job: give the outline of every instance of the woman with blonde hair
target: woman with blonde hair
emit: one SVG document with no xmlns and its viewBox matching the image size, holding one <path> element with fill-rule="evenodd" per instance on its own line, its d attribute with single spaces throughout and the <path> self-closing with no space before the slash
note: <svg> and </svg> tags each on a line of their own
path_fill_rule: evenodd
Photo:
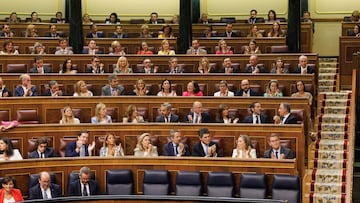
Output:
<svg viewBox="0 0 360 203">
<path fill-rule="evenodd" d="M 266 93 L 264 93 L 264 97 L 282 97 L 283 95 L 279 88 L 279 84 L 277 80 L 271 80 L 268 84 L 266 89 Z"/>
<path fill-rule="evenodd" d="M 65 106 L 62 111 L 62 117 L 59 123 L 62 124 L 79 124 L 80 122 L 80 120 L 79 119 L 74 117 L 73 111 L 71 107 L 72 106 Z"/>
<path fill-rule="evenodd" d="M 115 41 L 112 42 L 111 45 L 109 53 L 109 55 L 124 55 L 126 54 L 124 50 L 121 47 L 121 46 L 120 42 L 115 40 Z"/>
<path fill-rule="evenodd" d="M 96 124 L 101 124 L 112 123 L 112 119 L 111 116 L 107 115 L 107 111 L 106 106 L 104 103 L 99 103 L 96 105 L 95 112 L 95 116 L 91 118 L 91 123 Z"/>
<path fill-rule="evenodd" d="M 115 69 L 113 71 L 114 74 L 118 74 L 121 73 L 121 74 L 126 73 L 133 73 L 132 67 L 131 69 L 129 66 L 129 64 L 127 58 L 125 56 L 121 56 L 120 58 L 119 56 Z"/>
<path fill-rule="evenodd" d="M 86 85 L 85 81 L 81 80 L 79 81 L 75 84 L 75 91 L 73 95 L 74 96 L 93 96 L 93 93 L 87 89 L 87 85 Z"/>
<path fill-rule="evenodd" d="M 248 135 L 240 135 L 237 140 L 237 146 L 234 150 L 233 148 L 232 158 L 238 158 L 242 159 L 242 158 L 246 159 L 253 158 L 257 158 L 256 154 L 256 150 L 252 148 L 251 143 L 251 141 Z"/>
<path fill-rule="evenodd" d="M 33 47 L 32 53 L 30 54 L 36 54 L 40 55 L 42 54 L 46 54 L 44 46 L 41 44 L 43 43 L 37 42 L 36 41 Z"/>
<path fill-rule="evenodd" d="M 137 110 L 137 107 L 135 105 L 131 104 L 130 104 L 127 109 L 125 113 L 125 117 L 123 119 L 123 123 L 144 123 L 144 118 L 140 115 L 139 114 Z"/>
<path fill-rule="evenodd" d="M 170 49 L 170 44 L 168 40 L 166 39 L 164 39 L 161 43 L 161 48 L 158 52 L 158 55 L 175 55 L 175 51 Z"/>
<path fill-rule="evenodd" d="M 233 54 L 233 52 L 227 45 L 226 41 L 224 39 L 220 39 L 218 43 L 218 50 L 216 52 L 217 55 L 224 54 Z"/>
<path fill-rule="evenodd" d="M 209 59 L 206 57 L 202 57 L 201 59 L 200 57 L 198 69 L 199 73 L 203 74 L 207 74 L 211 72 L 212 72 Z"/>
<path fill-rule="evenodd" d="M 148 25 L 145 24 L 141 26 L 140 31 L 140 36 L 138 37 L 143 38 L 150 38 L 154 37 L 152 36 Z"/>
<path fill-rule="evenodd" d="M 29 24 L 26 29 L 25 33 L 25 37 L 38 37 L 37 31 L 35 25 L 33 24 Z"/>
<path fill-rule="evenodd" d="M 121 143 L 118 145 L 116 145 L 115 135 L 111 133 L 107 133 L 104 140 L 103 145 L 100 150 L 100 157 L 123 157 L 124 155 L 124 151 L 121 145 Z"/>
<path fill-rule="evenodd" d="M 140 79 L 138 80 L 137 80 L 133 91 L 136 96 L 146 96 L 149 92 L 146 87 L 146 84 L 144 80 Z"/>
<path fill-rule="evenodd" d="M 135 149 L 134 150 L 134 156 L 139 157 L 145 157 L 154 156 L 158 156 L 157 147 L 151 144 L 150 135 L 149 133 L 144 133 L 138 137 L 138 141 Z"/>
</svg>

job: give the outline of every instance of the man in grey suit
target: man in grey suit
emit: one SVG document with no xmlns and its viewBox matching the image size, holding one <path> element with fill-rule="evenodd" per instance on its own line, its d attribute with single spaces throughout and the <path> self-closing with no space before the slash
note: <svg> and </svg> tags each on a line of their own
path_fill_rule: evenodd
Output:
<svg viewBox="0 0 360 203">
<path fill-rule="evenodd" d="M 163 122 L 168 123 L 179 122 L 179 116 L 175 114 L 171 113 L 171 108 L 172 108 L 170 103 L 162 103 L 160 109 L 161 115 L 156 117 L 156 122 Z"/>
<path fill-rule="evenodd" d="M 264 156 L 264 158 L 279 159 L 290 159 L 294 158 L 293 153 L 289 148 L 282 147 L 280 143 L 280 140 L 277 134 L 271 134 L 268 141 L 271 148 L 270 149 L 265 151 Z"/>
<path fill-rule="evenodd" d="M 204 49 L 200 48 L 200 46 L 199 41 L 195 39 L 195 40 L 192 41 L 192 47 L 187 50 L 186 54 L 189 55 L 203 55 L 207 54 L 207 51 Z"/>
<path fill-rule="evenodd" d="M 105 85 L 107 86 L 102 87 L 102 96 L 117 96 L 124 95 L 124 87 L 121 85 L 119 85 L 119 82 L 116 74 L 112 74 L 108 76 L 108 80 L 109 84 Z"/>
</svg>

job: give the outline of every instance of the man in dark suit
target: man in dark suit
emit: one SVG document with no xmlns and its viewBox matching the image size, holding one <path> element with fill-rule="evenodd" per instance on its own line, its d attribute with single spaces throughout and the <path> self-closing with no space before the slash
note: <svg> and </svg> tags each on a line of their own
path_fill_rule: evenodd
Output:
<svg viewBox="0 0 360 203">
<path fill-rule="evenodd" d="M 258 102 L 253 102 L 249 107 L 249 108 L 252 113 L 252 114 L 248 116 L 244 119 L 243 123 L 248 123 L 257 124 L 268 123 L 268 119 L 267 116 L 262 113 L 262 111 L 261 104 Z"/>
<path fill-rule="evenodd" d="M 38 96 L 38 94 L 36 86 L 31 85 L 31 80 L 30 75 L 26 74 L 22 74 L 20 77 L 21 83 L 21 85 L 17 86 L 15 89 L 14 96 L 20 96 L 24 97 L 31 96 Z"/>
<path fill-rule="evenodd" d="M 156 117 L 156 122 L 161 122 L 170 123 L 179 122 L 179 116 L 175 114 L 171 113 L 171 109 L 172 107 L 170 103 L 163 103 L 162 105 L 161 103 L 160 109 L 161 115 Z"/>
<path fill-rule="evenodd" d="M 250 88 L 249 80 L 245 79 L 241 81 L 241 89 L 236 92 L 235 95 L 236 96 L 250 97 L 251 96 L 257 96 L 259 95 L 258 92 L 251 89 Z"/>
<path fill-rule="evenodd" d="M 98 49 L 97 44 L 96 46 L 96 41 L 94 40 L 90 40 L 86 49 L 85 47 L 82 52 L 84 54 L 94 55 L 97 54 L 102 54 L 102 51 Z"/>
<path fill-rule="evenodd" d="M 262 66 L 258 65 L 258 57 L 255 55 L 251 55 L 249 59 L 249 61 L 250 65 L 245 68 L 244 72 L 247 73 L 257 74 L 260 73 L 265 73 L 265 68 Z"/>
<path fill-rule="evenodd" d="M 290 159 L 294 158 L 292 151 L 289 149 L 281 146 L 280 141 L 280 140 L 277 134 L 271 134 L 269 138 L 268 144 L 269 144 L 271 148 L 270 149 L 265 151 L 264 156 L 264 158 L 279 159 Z"/>
<path fill-rule="evenodd" d="M 208 113 L 204 112 L 202 112 L 202 103 L 198 101 L 196 101 L 193 103 L 193 107 L 191 112 L 185 116 L 184 121 L 184 122 L 189 123 L 210 123 L 211 121 L 210 115 Z"/>
<path fill-rule="evenodd" d="M 291 108 L 289 103 L 284 102 L 280 104 L 278 111 L 280 116 L 276 115 L 275 117 L 274 115 L 274 123 L 277 124 L 297 124 L 297 118 L 291 113 Z"/>
<path fill-rule="evenodd" d="M 57 32 L 57 28 L 55 24 L 51 24 L 49 27 L 49 32 L 44 36 L 46 37 L 55 38 L 59 38 L 64 36 L 61 36 L 61 34 Z"/>
<path fill-rule="evenodd" d="M 41 137 L 36 140 L 36 146 L 35 144 L 36 149 L 37 150 L 35 150 L 29 154 L 29 159 L 34 158 L 44 158 L 57 157 L 57 155 L 53 148 L 52 147 L 48 147 L 48 139 L 45 137 Z"/>
<path fill-rule="evenodd" d="M 34 66 L 30 69 L 30 73 L 35 73 L 40 74 L 51 73 L 51 68 L 46 66 L 44 68 L 43 64 L 43 60 L 41 56 L 36 56 L 34 60 Z"/>
<path fill-rule="evenodd" d="M 0 97 L 11 97 L 12 95 L 11 90 L 7 88 L 6 87 L 3 82 L 3 80 L 0 76 Z"/>
<path fill-rule="evenodd" d="M 257 15 L 257 10 L 253 9 L 250 11 L 250 18 L 248 19 L 248 23 L 251 24 L 256 24 L 257 22 L 256 23 Z"/>
<path fill-rule="evenodd" d="M 81 157 L 86 156 L 90 156 L 92 153 L 93 148 L 94 150 L 95 145 L 95 141 L 92 142 L 92 144 L 88 144 L 89 135 L 87 130 L 81 130 L 79 133 L 76 141 L 71 142 L 66 145 L 66 149 L 65 156 L 68 157 L 76 157 L 80 156 Z"/>
<path fill-rule="evenodd" d="M 219 73 L 231 74 L 232 73 L 238 73 L 240 72 L 239 68 L 233 67 L 232 64 L 231 59 L 232 58 L 228 57 L 223 60 L 223 67 L 219 69 Z"/>
<path fill-rule="evenodd" d="M 166 156 L 178 156 L 176 157 L 185 156 L 190 156 L 190 153 L 188 145 L 181 142 L 183 137 L 179 129 L 172 129 L 170 132 L 170 137 L 171 141 L 164 145 L 163 151 L 163 155 Z"/>
<path fill-rule="evenodd" d="M 124 88 L 121 84 L 120 86 L 119 83 L 118 78 L 116 74 L 112 74 L 108 76 L 108 80 L 109 84 L 105 85 L 107 86 L 102 87 L 102 96 L 117 96 L 124 95 Z"/>
<path fill-rule="evenodd" d="M 128 38 L 128 34 L 123 32 L 123 30 L 121 26 L 120 25 L 116 25 L 116 29 L 112 36 L 112 38 Z"/>
<path fill-rule="evenodd" d="M 158 13 L 156 12 L 152 12 L 150 15 L 149 24 L 161 24 L 165 23 L 163 19 L 159 19 L 158 17 Z"/>
<path fill-rule="evenodd" d="M 91 179 L 91 172 L 89 168 L 87 167 L 82 167 L 80 170 L 79 175 L 79 179 L 69 183 L 68 192 L 68 196 L 88 196 L 99 195 L 101 194 L 101 190 L 99 185 L 96 181 Z"/>
<path fill-rule="evenodd" d="M 200 140 L 192 147 L 192 156 L 205 157 L 218 157 L 222 156 L 219 152 L 220 150 L 218 144 L 212 141 L 211 142 L 211 138 L 209 130 L 206 128 L 201 128 L 198 133 L 199 137 Z"/>
<path fill-rule="evenodd" d="M 102 64 L 100 58 L 97 56 L 93 56 L 91 59 L 91 66 L 87 66 L 85 72 L 87 73 L 100 74 L 105 73 L 105 70 L 103 62 Z"/>
<path fill-rule="evenodd" d="M 207 51 L 204 49 L 200 48 L 200 45 L 198 40 L 196 39 L 194 40 L 192 40 L 192 47 L 187 50 L 186 54 L 189 55 L 203 55 L 207 54 Z"/>
<path fill-rule="evenodd" d="M 234 32 L 233 31 L 233 27 L 232 23 L 227 22 L 229 23 L 226 24 L 226 28 L 224 29 L 226 29 L 222 36 L 225 37 L 240 37 L 239 35 Z"/>
<path fill-rule="evenodd" d="M 29 189 L 29 199 L 50 199 L 54 198 L 61 197 L 61 189 L 59 185 L 52 183 L 51 182 L 49 173 L 44 171 L 45 172 L 40 172 L 39 177 L 39 183 Z"/>
<path fill-rule="evenodd" d="M 178 65 L 178 59 L 175 57 L 171 57 L 169 61 L 169 68 L 165 71 L 166 73 L 175 74 L 180 73 L 184 73 L 185 71 L 183 67 Z"/>
<path fill-rule="evenodd" d="M 86 38 L 104 38 L 104 36 L 103 32 L 98 32 L 97 27 L 97 25 L 95 24 L 94 24 L 90 25 L 90 27 L 91 30 L 88 34 L 87 32 Z"/>
<path fill-rule="evenodd" d="M 152 66 L 151 61 L 151 59 L 149 58 L 145 58 L 143 61 L 143 69 L 140 70 L 140 73 L 144 73 L 148 74 L 155 73 L 158 71 L 158 66 Z"/>
<path fill-rule="evenodd" d="M 294 72 L 294 73 L 301 74 L 315 74 L 315 70 L 309 66 L 308 66 L 307 62 L 308 64 L 307 56 L 303 55 L 302 54 L 299 58 L 299 66 Z"/>
<path fill-rule="evenodd" d="M 58 85 L 57 81 L 53 80 L 51 81 L 49 81 L 48 86 L 49 84 L 49 89 L 44 92 L 43 96 L 63 96 L 63 94 L 62 90 L 59 89 L 59 85 Z"/>
</svg>

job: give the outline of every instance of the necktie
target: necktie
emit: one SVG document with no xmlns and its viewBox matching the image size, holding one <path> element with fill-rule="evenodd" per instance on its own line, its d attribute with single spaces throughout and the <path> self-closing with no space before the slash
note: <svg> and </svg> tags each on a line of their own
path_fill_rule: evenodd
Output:
<svg viewBox="0 0 360 203">
<path fill-rule="evenodd" d="M 49 199 L 47 194 L 45 190 L 43 192 L 43 199 Z"/>
<path fill-rule="evenodd" d="M 197 114 L 194 114 L 194 123 L 198 123 L 198 118 Z"/>
<path fill-rule="evenodd" d="M 259 116 L 256 116 L 256 124 L 259 124 L 260 123 Z"/>
<path fill-rule="evenodd" d="M 83 144 L 80 149 L 80 157 L 82 157 L 86 155 L 85 151 L 85 147 Z"/>
<path fill-rule="evenodd" d="M 178 145 L 175 145 L 175 155 L 178 155 L 179 154 L 178 149 Z"/>
<path fill-rule="evenodd" d="M 278 151 L 275 152 L 276 158 L 277 159 L 279 159 L 278 152 Z"/>
<path fill-rule="evenodd" d="M 83 190 L 83 196 L 88 196 L 88 191 L 87 193 L 86 185 L 84 185 Z"/>
</svg>

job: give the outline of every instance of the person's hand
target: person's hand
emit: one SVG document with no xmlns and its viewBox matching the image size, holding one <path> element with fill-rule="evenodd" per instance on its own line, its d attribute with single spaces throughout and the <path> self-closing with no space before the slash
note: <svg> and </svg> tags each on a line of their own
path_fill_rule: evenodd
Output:
<svg viewBox="0 0 360 203">
<path fill-rule="evenodd" d="M 216 145 L 215 144 L 213 145 L 208 148 L 209 150 L 209 156 L 215 156 L 216 154 Z"/>
<path fill-rule="evenodd" d="M 188 115 L 187 118 L 188 118 L 188 122 L 191 123 L 193 122 L 193 117 L 190 115 Z"/>
<path fill-rule="evenodd" d="M 281 122 L 280 116 L 276 115 L 273 117 L 273 119 L 275 124 L 280 124 Z"/>
<path fill-rule="evenodd" d="M 202 123 L 202 119 L 201 114 L 200 112 L 198 115 L 198 123 Z"/>
<path fill-rule="evenodd" d="M 258 67 L 255 67 L 255 70 L 251 73 L 254 74 L 258 74 L 260 71 Z"/>
<path fill-rule="evenodd" d="M 31 96 L 33 92 L 31 90 L 31 86 L 27 88 L 25 93 L 24 96 Z"/>
<path fill-rule="evenodd" d="M 271 153 L 271 159 L 277 159 L 274 153 Z"/>
<path fill-rule="evenodd" d="M 89 143 L 88 150 L 88 151 L 92 151 L 95 147 L 95 141 L 93 141 L 90 145 Z"/>
<path fill-rule="evenodd" d="M 154 66 L 154 73 L 157 73 L 159 69 L 159 66 Z"/>
<path fill-rule="evenodd" d="M 283 153 L 280 154 L 280 159 L 285 159 L 285 154 Z"/>
<path fill-rule="evenodd" d="M 151 145 L 149 142 L 148 147 L 146 150 L 149 154 L 152 152 L 152 146 L 153 148 L 152 143 Z"/>
<path fill-rule="evenodd" d="M 82 141 L 78 140 L 76 142 L 76 148 L 80 148 L 79 149 L 82 147 L 83 143 Z"/>
<path fill-rule="evenodd" d="M 238 123 L 239 119 L 240 118 L 235 118 L 233 121 L 234 125 L 236 123 Z"/>
<path fill-rule="evenodd" d="M 8 94 L 10 93 L 6 92 L 4 94 L 3 92 L 3 97 L 8 97 L 10 95 Z"/>
<path fill-rule="evenodd" d="M 179 152 L 180 156 L 184 154 L 184 144 L 180 142 L 179 145 Z"/>
</svg>

